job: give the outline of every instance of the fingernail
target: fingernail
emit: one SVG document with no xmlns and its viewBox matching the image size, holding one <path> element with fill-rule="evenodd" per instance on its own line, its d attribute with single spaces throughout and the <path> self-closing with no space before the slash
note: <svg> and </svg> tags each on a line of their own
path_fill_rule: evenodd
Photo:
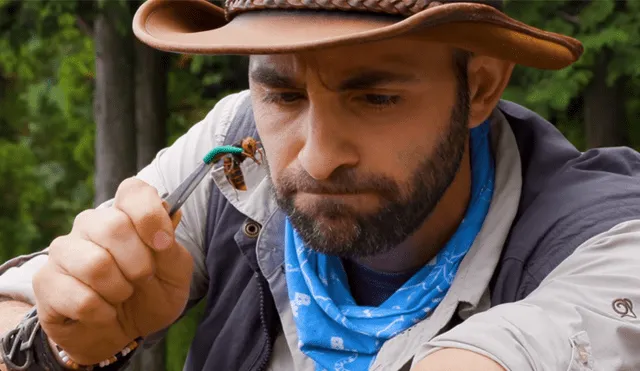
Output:
<svg viewBox="0 0 640 371">
<path fill-rule="evenodd" d="M 155 234 L 153 242 L 155 249 L 160 250 L 164 250 L 168 249 L 171 245 L 172 241 L 171 237 L 165 232 L 163 231 L 159 231 Z"/>
</svg>

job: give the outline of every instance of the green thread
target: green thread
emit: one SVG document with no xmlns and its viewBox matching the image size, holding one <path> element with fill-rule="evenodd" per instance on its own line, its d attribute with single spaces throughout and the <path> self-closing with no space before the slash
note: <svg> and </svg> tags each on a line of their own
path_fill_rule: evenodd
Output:
<svg viewBox="0 0 640 371">
<path fill-rule="evenodd" d="M 238 147 L 228 145 L 226 146 L 220 146 L 215 148 L 210 151 L 204 156 L 203 161 L 207 164 L 211 164 L 209 163 L 215 162 L 220 159 L 221 156 L 227 154 L 239 154 L 243 152 L 243 149 Z"/>
</svg>

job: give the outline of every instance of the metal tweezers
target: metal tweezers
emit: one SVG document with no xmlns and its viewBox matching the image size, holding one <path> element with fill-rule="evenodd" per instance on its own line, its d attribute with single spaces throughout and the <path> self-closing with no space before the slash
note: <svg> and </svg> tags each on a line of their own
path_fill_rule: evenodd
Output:
<svg viewBox="0 0 640 371">
<path fill-rule="evenodd" d="M 203 162 L 170 194 L 164 194 L 163 199 L 169 206 L 169 216 L 172 217 L 186 201 L 191 194 L 197 187 L 209 171 L 214 164 L 213 162 L 208 164 Z"/>
<path fill-rule="evenodd" d="M 216 147 L 207 153 L 202 162 L 171 194 L 163 194 L 162 199 L 169 205 L 169 216 L 172 217 L 180 208 L 206 175 L 216 162 L 223 156 L 230 154 L 238 154 L 243 152 L 243 149 L 235 146 L 227 146 L 222 146 Z"/>
</svg>

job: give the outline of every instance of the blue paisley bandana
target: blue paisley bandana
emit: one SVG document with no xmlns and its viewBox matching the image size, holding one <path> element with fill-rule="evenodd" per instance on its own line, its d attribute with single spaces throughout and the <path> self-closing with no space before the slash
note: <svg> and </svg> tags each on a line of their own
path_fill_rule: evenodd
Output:
<svg viewBox="0 0 640 371">
<path fill-rule="evenodd" d="M 286 277 L 290 301 L 298 333 L 300 350 L 316 362 L 316 370 L 364 370 L 369 368 L 384 342 L 429 316 L 446 295 L 456 274 L 460 263 L 470 248 L 481 228 L 489 208 L 494 186 L 494 166 L 490 145 L 490 123 L 486 122 L 470 131 L 470 141 L 472 174 L 472 186 L 470 203 L 464 218 L 455 233 L 434 259 L 420 270 L 379 307 L 358 306 L 350 293 L 346 275 L 339 257 L 321 254 L 307 248 L 287 220 L 285 228 L 285 251 Z"/>
</svg>

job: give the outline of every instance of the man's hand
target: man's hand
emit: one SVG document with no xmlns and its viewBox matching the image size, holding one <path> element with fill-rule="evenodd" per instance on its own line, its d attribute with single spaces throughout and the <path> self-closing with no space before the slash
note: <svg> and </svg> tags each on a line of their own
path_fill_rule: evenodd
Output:
<svg viewBox="0 0 640 371">
<path fill-rule="evenodd" d="M 493 360 L 478 353 L 466 350 L 453 348 L 446 348 L 441 350 L 436 351 L 417 363 L 415 367 L 410 371 L 508 371 Z"/>
<path fill-rule="evenodd" d="M 175 241 L 174 231 L 179 221 L 180 213 L 172 221 L 156 189 L 141 181 L 131 178 L 123 182 L 116 193 L 114 205 L 109 208 L 85 211 L 76 218 L 71 233 L 58 238 L 50 245 L 48 263 L 34 276 L 33 283 L 37 308 L 42 327 L 48 336 L 65 350 L 71 359 L 81 364 L 94 364 L 112 356 L 137 337 L 144 336 L 167 327 L 175 321 L 183 311 L 188 300 L 193 261 L 189 252 Z"/>
</svg>

